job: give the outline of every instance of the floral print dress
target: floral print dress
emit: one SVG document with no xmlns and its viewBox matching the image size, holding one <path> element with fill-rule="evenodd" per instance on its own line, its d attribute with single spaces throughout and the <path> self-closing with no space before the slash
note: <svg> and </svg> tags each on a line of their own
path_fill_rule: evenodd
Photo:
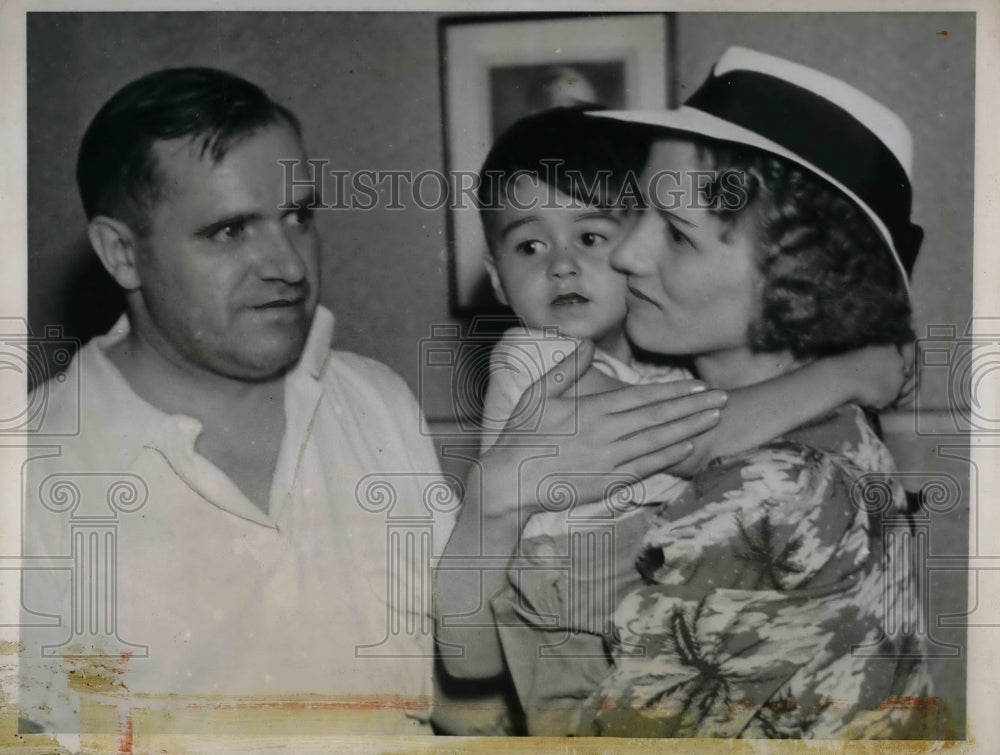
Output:
<svg viewBox="0 0 1000 755">
<path fill-rule="evenodd" d="M 568 672 L 561 721 L 579 735 L 680 737 L 685 736 L 797 738 L 888 738 L 928 736 L 931 686 L 924 659 L 913 533 L 891 457 L 856 406 L 849 406 L 753 451 L 716 461 L 696 476 L 678 498 L 648 513 L 637 537 L 636 578 L 619 592 L 602 641 L 611 658 L 584 701 L 579 698 L 580 679 Z M 524 626 L 552 630 L 533 619 L 532 604 L 554 608 L 572 578 L 566 574 L 526 591 L 520 579 L 516 615 Z M 545 662 L 535 651 L 534 676 L 545 680 L 547 699 L 555 700 L 553 676 L 539 671 Z M 521 699 L 530 720 L 539 700 Z M 520 647 L 503 646 L 507 655 L 532 651 L 522 642 Z M 564 605 L 554 610 L 567 617 L 581 613 Z M 591 680 L 599 667 L 591 660 L 585 666 Z"/>
</svg>

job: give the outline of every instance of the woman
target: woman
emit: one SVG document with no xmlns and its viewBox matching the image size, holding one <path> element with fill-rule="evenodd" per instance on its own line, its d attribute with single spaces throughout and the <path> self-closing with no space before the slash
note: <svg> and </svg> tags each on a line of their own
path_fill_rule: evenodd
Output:
<svg viewBox="0 0 1000 755">
<path fill-rule="evenodd" d="M 619 523 L 618 546 L 631 542 L 632 569 L 616 573 L 615 610 L 601 618 L 612 627 L 605 638 L 613 659 L 582 706 L 548 673 L 540 656 L 529 681 L 518 683 L 529 718 L 547 713 L 584 735 L 863 738 L 927 735 L 918 708 L 929 699 L 930 686 L 916 625 L 920 611 L 902 489 L 892 478 L 894 463 L 857 406 L 849 405 L 750 452 L 719 459 L 697 475 L 678 499 Z M 909 133 L 894 114 L 843 82 L 777 58 L 733 47 L 719 62 L 706 84 L 677 112 L 613 113 L 609 116 L 645 126 L 637 137 L 651 140 L 650 156 L 639 184 L 647 206 L 611 262 L 629 277 L 628 335 L 635 344 L 654 353 L 690 356 L 700 377 L 713 388 L 734 389 L 775 377 L 818 357 L 872 344 L 903 343 L 912 339 L 907 281 L 923 233 L 910 223 Z M 512 579 L 517 598 L 495 601 L 501 638 L 517 636 L 511 625 L 547 627 L 571 594 L 582 594 L 571 574 L 552 580 Z M 600 625 L 592 610 L 570 606 L 571 631 Z M 593 657 L 583 664 L 590 679 L 603 667 Z M 537 711 L 539 699 L 559 702 L 552 711 Z"/>
</svg>

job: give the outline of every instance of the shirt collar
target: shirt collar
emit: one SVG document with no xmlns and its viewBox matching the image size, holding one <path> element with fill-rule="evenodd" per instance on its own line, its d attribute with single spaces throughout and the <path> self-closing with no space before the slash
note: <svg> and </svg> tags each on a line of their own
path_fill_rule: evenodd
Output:
<svg viewBox="0 0 1000 755">
<path fill-rule="evenodd" d="M 334 314 L 320 304 L 316 310 L 303 352 L 296 366 L 290 374 L 302 373 L 318 381 L 322 376 L 326 362 L 329 357 L 335 322 Z"/>
</svg>

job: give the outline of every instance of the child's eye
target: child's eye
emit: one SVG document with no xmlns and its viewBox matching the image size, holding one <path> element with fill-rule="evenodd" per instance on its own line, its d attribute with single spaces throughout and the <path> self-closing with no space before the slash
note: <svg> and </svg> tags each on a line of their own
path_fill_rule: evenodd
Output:
<svg viewBox="0 0 1000 755">
<path fill-rule="evenodd" d="M 580 235 L 580 240 L 583 246 L 588 247 L 592 247 L 607 242 L 608 237 L 602 234 L 594 232 L 585 232 Z"/>
<path fill-rule="evenodd" d="M 515 251 L 526 256 L 531 256 L 544 250 L 544 245 L 541 241 L 535 240 L 527 240 L 518 243 L 515 247 Z"/>
</svg>

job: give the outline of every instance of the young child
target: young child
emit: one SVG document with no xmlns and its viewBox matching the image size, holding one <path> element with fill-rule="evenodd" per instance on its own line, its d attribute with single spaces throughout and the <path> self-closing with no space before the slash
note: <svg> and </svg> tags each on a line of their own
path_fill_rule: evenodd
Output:
<svg viewBox="0 0 1000 755">
<path fill-rule="evenodd" d="M 484 411 L 482 448 L 490 449 L 504 428 L 530 430 L 531 401 L 521 401 L 522 394 L 556 363 L 571 356 L 581 338 L 593 339 L 597 348 L 591 367 L 577 385 L 579 396 L 611 390 L 623 385 L 691 379 L 691 373 L 680 364 L 655 364 L 637 359 L 624 333 L 626 285 L 624 276 L 611 268 L 608 258 L 631 228 L 630 201 L 638 198 L 628 183 L 628 176 L 640 174 L 646 153 L 615 140 L 618 126 L 575 109 L 555 109 L 521 120 L 498 139 L 483 165 L 478 199 L 490 254 L 486 266 L 498 298 L 512 308 L 526 326 L 509 331 L 494 350 Z M 890 345 L 814 361 L 792 373 L 730 393 L 717 426 L 693 439 L 695 450 L 685 461 L 670 470 L 679 476 L 659 474 L 634 487 L 631 494 L 572 509 L 574 520 L 599 522 L 610 511 L 617 521 L 616 536 L 628 528 L 625 520 L 644 503 L 669 501 L 685 487 L 679 478 L 694 473 L 712 459 L 754 447 L 850 401 L 874 407 L 894 400 L 903 381 L 904 358 Z M 589 693 L 608 669 L 600 625 L 587 632 L 560 633 L 560 628 L 582 623 L 564 615 L 571 600 L 547 606 L 522 606 L 511 588 L 492 598 L 505 655 L 519 699 L 556 711 L 544 721 L 527 709 L 529 733 L 565 733 L 557 697 Z M 567 536 L 570 511 L 533 514 L 522 529 L 518 553 L 536 564 L 515 579 L 547 582 L 572 557 Z M 505 626 L 500 614 L 523 609 L 555 615 L 551 654 L 546 657 L 545 674 L 538 676 L 538 635 L 520 640 L 513 625 Z M 589 571 L 579 586 L 595 606 L 613 604 L 613 581 Z M 615 558 L 615 575 L 634 570 L 634 552 L 623 546 Z M 530 690 L 519 687 L 524 679 L 532 680 Z M 480 727 L 478 733 L 500 732 Z"/>
</svg>

